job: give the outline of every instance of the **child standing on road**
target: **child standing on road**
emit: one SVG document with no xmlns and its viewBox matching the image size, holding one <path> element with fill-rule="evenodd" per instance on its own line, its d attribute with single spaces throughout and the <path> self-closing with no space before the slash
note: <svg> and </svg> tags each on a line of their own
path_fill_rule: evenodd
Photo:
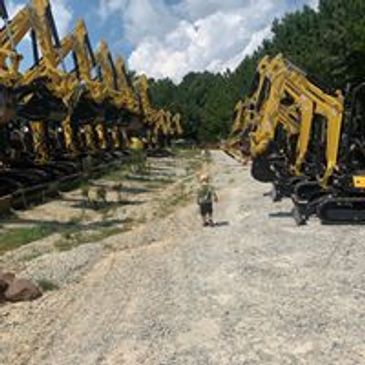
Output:
<svg viewBox="0 0 365 365">
<path fill-rule="evenodd" d="M 213 202 L 218 202 L 218 197 L 213 186 L 210 183 L 210 179 L 208 175 L 204 174 L 199 177 L 200 182 L 200 186 L 198 190 L 197 202 L 200 208 L 200 212 L 202 219 L 204 227 L 209 226 L 214 227 L 213 216 Z"/>
</svg>

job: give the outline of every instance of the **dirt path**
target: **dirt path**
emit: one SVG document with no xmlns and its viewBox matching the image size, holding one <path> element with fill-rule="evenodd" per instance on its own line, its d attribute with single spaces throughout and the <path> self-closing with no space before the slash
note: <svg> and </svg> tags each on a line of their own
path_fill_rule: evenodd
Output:
<svg viewBox="0 0 365 365">
<path fill-rule="evenodd" d="M 243 168 L 222 153 L 215 153 L 213 167 L 217 174 L 215 179 L 221 198 L 216 217 L 220 227 L 212 228 L 201 228 L 193 202 L 166 218 L 159 218 L 133 231 L 106 239 L 106 248 L 92 267 L 83 277 L 58 291 L 47 294 L 38 302 L 0 308 L 0 364 L 8 365 L 95 365 L 123 364 L 169 365 L 318 364 L 365 364 L 365 269 L 364 230 L 360 227 L 323 227 L 315 220 L 305 227 L 297 228 L 289 215 L 290 201 L 274 205 L 263 195 L 269 187 L 254 182 Z M 120 250 L 121 241 L 124 249 Z"/>
</svg>

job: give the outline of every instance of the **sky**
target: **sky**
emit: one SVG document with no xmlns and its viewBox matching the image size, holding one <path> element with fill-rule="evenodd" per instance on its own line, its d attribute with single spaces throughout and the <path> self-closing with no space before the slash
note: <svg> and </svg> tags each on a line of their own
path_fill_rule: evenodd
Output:
<svg viewBox="0 0 365 365">
<path fill-rule="evenodd" d="M 75 22 L 78 18 L 84 18 L 87 24 L 92 42 L 95 48 L 101 39 L 106 39 L 114 55 L 118 54 L 122 55 L 131 69 L 155 78 L 169 77 L 178 84 L 189 71 L 197 72 L 206 70 L 218 73 L 227 69 L 235 69 L 245 56 L 253 52 L 260 44 L 262 40 L 271 36 L 270 27 L 273 20 L 281 17 L 287 12 L 299 9 L 306 5 L 316 8 L 319 0 L 51 0 L 53 11 L 59 32 L 63 36 L 73 29 Z M 5 0 L 10 13 L 13 14 L 25 4 L 26 0 Z M 20 50 L 26 54 L 30 54 L 29 41 L 19 46 Z"/>
</svg>

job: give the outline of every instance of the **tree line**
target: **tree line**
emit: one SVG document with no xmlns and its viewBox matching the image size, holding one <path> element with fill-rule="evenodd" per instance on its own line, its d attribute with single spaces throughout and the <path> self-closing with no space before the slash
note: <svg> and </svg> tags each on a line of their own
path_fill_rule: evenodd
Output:
<svg viewBox="0 0 365 365">
<path fill-rule="evenodd" d="M 254 77 L 257 64 L 262 57 L 267 54 L 273 56 L 281 52 L 287 58 L 329 87 L 344 90 L 349 83 L 357 82 L 365 78 L 365 0 L 320 0 L 318 9 L 314 10 L 306 5 L 299 11 L 286 14 L 282 19 L 274 21 L 272 25 L 272 39 L 264 41 L 260 47 L 251 55 L 245 57 L 235 70 L 216 74 L 208 72 L 192 72 L 186 75 L 180 84 L 176 85 L 168 78 L 160 80 L 151 80 L 151 97 L 156 106 L 163 108 L 169 108 L 174 112 L 180 112 L 183 117 L 186 138 L 193 139 L 200 143 L 215 142 L 227 136 L 231 126 L 234 107 L 239 98 L 244 98 L 251 86 Z"/>
</svg>

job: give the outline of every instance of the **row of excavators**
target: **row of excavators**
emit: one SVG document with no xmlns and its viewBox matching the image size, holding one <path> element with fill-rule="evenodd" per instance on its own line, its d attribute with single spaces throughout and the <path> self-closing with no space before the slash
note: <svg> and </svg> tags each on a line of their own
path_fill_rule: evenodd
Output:
<svg viewBox="0 0 365 365">
<path fill-rule="evenodd" d="M 293 216 L 298 225 L 305 224 L 311 216 L 317 216 L 324 224 L 354 224 L 365 223 L 365 81 L 347 85 L 346 90 L 334 90 L 317 80 L 279 54 L 275 57 L 266 56 L 259 63 L 253 84 L 248 96 L 237 103 L 231 135 L 225 145 L 226 151 L 233 156 L 251 160 L 251 173 L 254 179 L 264 183 L 271 183 L 273 187 L 271 195 L 274 202 L 287 198 L 293 201 Z"/>
<path fill-rule="evenodd" d="M 102 40 L 94 53 L 85 22 L 80 19 L 73 30 L 61 40 L 52 11 L 50 0 L 30 0 L 26 6 L 10 18 L 4 0 L 0 0 L 0 16 L 4 24 L 0 31 L 0 207 L 12 205 L 11 200 L 16 194 L 46 183 L 50 183 L 78 173 L 84 164 L 85 157 L 99 165 L 125 156 L 136 147 L 154 151 L 167 145 L 170 141 L 183 133 L 180 114 L 173 115 L 170 111 L 154 108 L 150 99 L 148 78 L 144 75 L 132 79 L 121 56 L 113 58 L 106 42 Z M 20 43 L 32 44 L 30 54 L 20 54 Z"/>
</svg>

